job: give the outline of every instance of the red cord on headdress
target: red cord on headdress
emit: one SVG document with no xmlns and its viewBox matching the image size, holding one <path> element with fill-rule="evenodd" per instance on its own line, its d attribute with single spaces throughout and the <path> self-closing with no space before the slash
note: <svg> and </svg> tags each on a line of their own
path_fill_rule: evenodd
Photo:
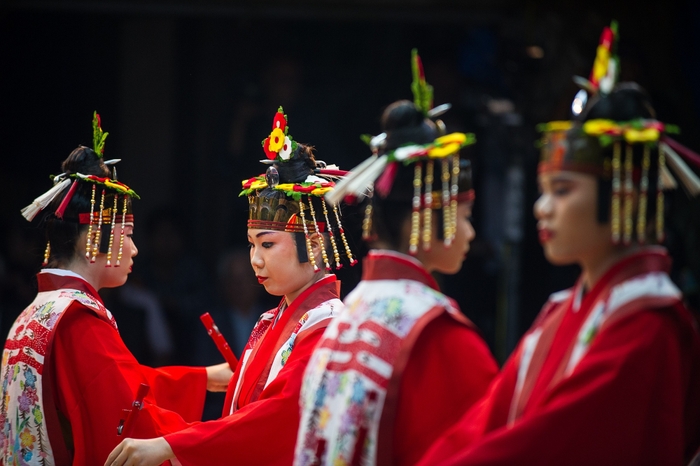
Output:
<svg viewBox="0 0 700 466">
<path fill-rule="evenodd" d="M 398 166 L 398 162 L 393 162 L 388 164 L 384 171 L 375 183 L 375 189 L 380 196 L 385 197 L 387 196 L 391 189 L 397 172 Z"/>
<path fill-rule="evenodd" d="M 74 180 L 69 190 L 57 209 L 54 215 L 61 220 L 65 211 L 77 188 L 77 180 Z"/>
</svg>

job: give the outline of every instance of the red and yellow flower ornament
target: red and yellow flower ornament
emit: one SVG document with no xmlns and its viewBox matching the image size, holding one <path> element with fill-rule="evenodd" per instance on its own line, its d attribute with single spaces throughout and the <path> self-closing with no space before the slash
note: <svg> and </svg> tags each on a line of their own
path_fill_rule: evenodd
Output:
<svg viewBox="0 0 700 466">
<path fill-rule="evenodd" d="M 267 159 L 261 161 L 269 166 L 265 173 L 242 181 L 242 190 L 238 196 L 247 196 L 249 201 L 249 211 L 248 228 L 272 230 L 303 234 L 307 252 L 306 258 L 313 267 L 315 272 L 321 270 L 312 250 L 311 235 L 328 233 L 334 266 L 332 266 L 331 254 L 326 250 L 325 242 L 321 243 L 322 266 L 327 270 L 341 269 L 341 245 L 351 265 L 357 263 L 350 248 L 343 228 L 340 209 L 336 206 L 328 207 L 322 197 L 336 186 L 335 180 L 348 174 L 334 165 L 327 165 L 321 161 L 310 158 L 317 166 L 309 170 L 303 180 L 294 180 L 284 179 L 282 170 L 278 170 L 281 166 L 291 163 L 306 164 L 305 160 L 293 159 L 299 146 L 288 133 L 288 120 L 281 106 L 273 117 L 272 132 L 262 143 Z"/>
<path fill-rule="evenodd" d="M 283 108 L 280 106 L 273 119 L 272 130 L 270 134 L 262 143 L 263 148 L 266 155 L 269 160 L 285 161 L 290 159 L 293 153 L 296 148 L 297 144 L 288 133 L 288 128 L 287 117 L 284 113 Z"/>
</svg>

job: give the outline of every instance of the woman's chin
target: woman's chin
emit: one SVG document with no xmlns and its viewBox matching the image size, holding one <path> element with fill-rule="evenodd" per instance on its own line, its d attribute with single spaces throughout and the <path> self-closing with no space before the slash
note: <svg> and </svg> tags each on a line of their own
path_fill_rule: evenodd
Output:
<svg viewBox="0 0 700 466">
<path fill-rule="evenodd" d="M 544 254 L 547 261 L 556 266 L 564 266 L 572 264 L 576 262 L 575 259 L 558 251 L 545 247 L 544 250 Z"/>
</svg>

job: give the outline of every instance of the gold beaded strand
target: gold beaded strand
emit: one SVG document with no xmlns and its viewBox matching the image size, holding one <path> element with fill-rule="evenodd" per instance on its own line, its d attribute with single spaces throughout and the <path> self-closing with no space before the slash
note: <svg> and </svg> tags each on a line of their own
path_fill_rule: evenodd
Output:
<svg viewBox="0 0 700 466">
<path fill-rule="evenodd" d="M 351 266 L 354 266 L 358 261 L 354 258 L 346 238 L 344 230 L 337 205 L 334 205 L 333 208 L 341 238 L 342 241 Z"/>
<path fill-rule="evenodd" d="M 105 196 L 105 189 L 102 189 L 102 192 L 100 204 L 99 214 L 96 226 L 95 237 L 94 243 L 92 249 L 92 256 L 90 262 L 93 263 L 95 262 L 97 254 L 99 253 L 100 244 L 101 240 L 101 229 L 103 221 L 103 216 Z"/>
<path fill-rule="evenodd" d="M 92 185 L 90 216 L 89 219 L 89 224 L 87 236 L 86 248 L 85 257 L 89 260 L 91 255 L 92 245 L 93 222 L 95 199 L 96 185 Z"/>
<path fill-rule="evenodd" d="M 299 201 L 300 214 L 302 221 L 303 228 L 305 236 L 305 240 L 307 251 L 308 258 L 315 272 L 319 271 L 313 252 L 312 246 L 306 222 L 304 210 L 305 210 L 305 206 L 302 200 Z"/>
<path fill-rule="evenodd" d="M 121 226 L 120 241 L 117 259 L 115 266 L 119 268 L 121 261 L 123 252 L 123 248 L 125 232 L 125 222 L 127 211 L 127 196 L 124 196 L 123 201 L 122 217 Z"/>
<path fill-rule="evenodd" d="M 644 148 L 642 164 L 642 173 L 640 183 L 640 193 L 638 209 L 637 230 L 637 239 L 640 244 L 644 244 L 646 241 L 646 236 L 648 193 L 649 180 L 648 177 L 650 165 L 650 149 L 648 145 L 644 145 Z"/>
<path fill-rule="evenodd" d="M 624 167 L 625 169 L 624 196 L 624 219 L 623 244 L 628 245 L 630 244 L 632 238 L 633 226 L 633 214 L 632 210 L 633 206 L 633 183 L 632 179 L 633 165 L 633 150 L 631 145 L 627 144 L 626 147 L 626 154 Z"/>
<path fill-rule="evenodd" d="M 659 147 L 657 192 L 656 205 L 656 238 L 658 243 L 662 243 L 665 237 L 664 228 L 664 203 L 663 182 L 662 178 L 665 167 L 665 155 L 662 149 Z"/>
<path fill-rule="evenodd" d="M 331 223 L 329 219 L 327 207 L 326 202 L 322 200 L 322 206 L 324 217 L 325 218 L 333 252 L 334 258 L 336 265 L 336 269 L 342 268 L 342 264 L 340 261 L 340 257 Z"/>
<path fill-rule="evenodd" d="M 442 187 L 442 201 L 443 223 L 443 238 L 445 247 L 449 246 L 451 242 L 451 238 L 449 238 L 449 234 L 451 223 L 449 212 L 451 212 L 450 203 L 450 173 L 448 160 L 445 158 L 441 161 L 442 175 L 441 173 Z"/>
<path fill-rule="evenodd" d="M 372 235 L 372 216 L 373 208 L 371 200 L 370 200 L 365 208 L 363 221 L 362 224 L 362 239 L 367 241 L 367 240 L 371 239 Z"/>
<path fill-rule="evenodd" d="M 620 240 L 620 231 L 621 227 L 620 223 L 620 194 L 621 182 L 620 178 L 621 174 L 621 151 L 620 142 L 615 142 L 613 150 L 612 171 L 612 195 L 611 218 L 612 240 L 613 244 L 619 244 Z"/>
<path fill-rule="evenodd" d="M 432 225 L 432 190 L 434 166 L 434 162 L 431 160 L 426 163 L 425 186 L 424 193 L 425 191 L 423 210 L 423 219 L 422 242 L 423 250 L 427 251 L 430 250 L 431 245 L 432 233 L 431 229 Z"/>
<path fill-rule="evenodd" d="M 320 232 L 315 214 L 315 211 L 311 197 L 308 197 L 309 209 L 311 213 L 315 231 L 318 235 L 321 247 L 322 256 L 323 260 L 326 270 L 331 270 L 331 266 L 329 262 L 325 246 L 325 242 L 323 237 Z M 323 199 L 321 200 L 324 204 Z"/>
<path fill-rule="evenodd" d="M 114 204 L 112 210 L 112 215 L 110 233 L 108 248 L 107 253 L 107 258 L 106 267 L 111 267 L 112 251 L 113 246 L 114 242 L 114 232 L 116 221 L 116 215 L 118 208 L 118 196 L 116 193 L 114 196 Z"/>
<path fill-rule="evenodd" d="M 45 250 L 44 255 L 42 266 L 44 266 L 48 265 L 51 250 L 50 243 L 48 240 L 46 246 Z"/>
<path fill-rule="evenodd" d="M 414 190 L 412 204 L 411 229 L 409 243 L 409 254 L 414 255 L 418 252 L 418 247 L 420 228 L 421 189 L 422 179 L 422 166 L 421 162 L 415 163 L 413 185 Z"/>
<path fill-rule="evenodd" d="M 452 168 L 451 189 L 450 196 L 450 210 L 449 214 L 450 220 L 449 239 L 445 240 L 445 245 L 449 247 L 456 234 L 457 218 L 458 192 L 459 188 L 458 184 L 460 171 L 460 163 L 459 154 L 455 153 L 452 158 L 453 165 Z"/>
</svg>

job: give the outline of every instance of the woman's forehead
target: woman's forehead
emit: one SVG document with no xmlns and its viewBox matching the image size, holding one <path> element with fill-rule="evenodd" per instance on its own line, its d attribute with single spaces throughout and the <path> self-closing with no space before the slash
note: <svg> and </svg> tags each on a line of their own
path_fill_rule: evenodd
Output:
<svg viewBox="0 0 700 466">
<path fill-rule="evenodd" d="M 277 236 L 285 232 L 274 230 L 257 229 L 249 228 L 248 231 L 248 237 L 252 238 L 269 237 Z"/>
<path fill-rule="evenodd" d="M 549 171 L 545 171 L 538 173 L 538 180 L 541 182 L 571 181 L 577 181 L 589 179 L 594 180 L 595 178 L 594 176 L 589 174 L 572 171 L 560 170 L 553 170 Z"/>
</svg>

